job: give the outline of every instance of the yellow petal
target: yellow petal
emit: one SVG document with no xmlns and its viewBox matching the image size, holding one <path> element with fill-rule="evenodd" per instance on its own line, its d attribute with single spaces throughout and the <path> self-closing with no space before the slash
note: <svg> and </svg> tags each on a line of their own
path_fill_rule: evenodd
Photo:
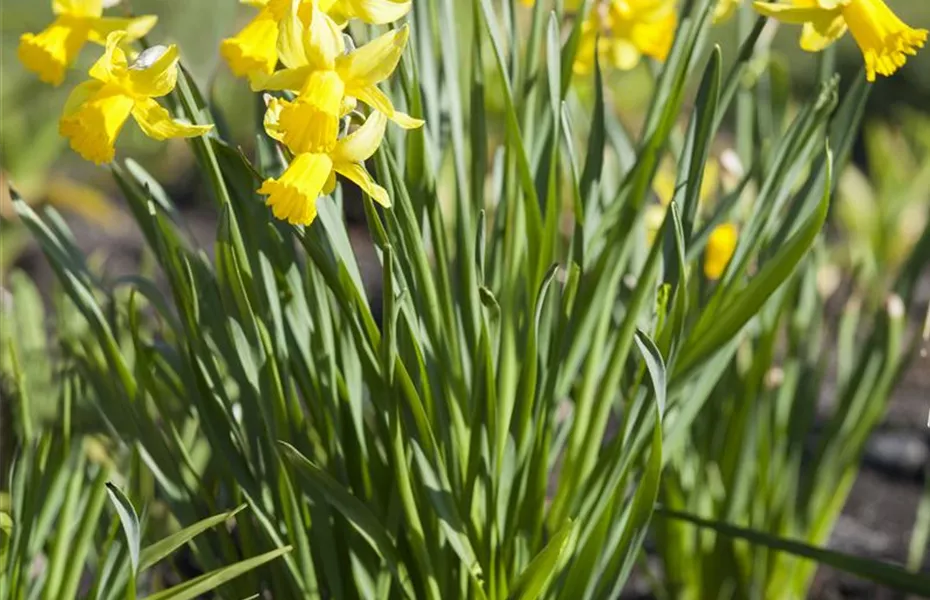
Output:
<svg viewBox="0 0 930 600">
<path fill-rule="evenodd" d="M 95 80 L 89 80 L 80 84 L 73 89 L 66 101 L 62 113 L 63 118 L 74 114 L 87 101 L 105 86 L 102 82 Z"/>
<path fill-rule="evenodd" d="M 666 59 L 674 40 L 674 36 L 677 26 L 677 15 L 673 4 L 665 3 L 666 10 L 657 9 L 646 18 L 635 22 L 631 27 L 629 34 L 630 41 L 645 55 L 661 61 Z"/>
<path fill-rule="evenodd" d="M 120 47 L 126 37 L 126 33 L 122 31 L 116 31 L 111 33 L 107 36 L 105 53 L 94 63 L 88 74 L 93 78 L 103 82 L 110 82 L 124 77 L 128 68 L 128 62 L 125 53 Z"/>
<path fill-rule="evenodd" d="M 115 31 L 126 31 L 125 42 L 137 40 L 148 34 L 151 29 L 155 26 L 158 20 L 157 16 L 149 15 L 133 18 L 112 18 L 106 17 L 90 20 L 88 40 L 104 45 L 109 34 Z"/>
<path fill-rule="evenodd" d="M 716 280 L 721 277 L 734 252 L 738 238 L 738 232 L 734 224 L 726 223 L 716 227 L 710 234 L 705 252 L 704 265 L 705 276 L 711 280 Z"/>
<path fill-rule="evenodd" d="M 212 125 L 192 125 L 173 120 L 167 110 L 157 103 L 153 98 L 137 100 L 132 110 L 132 115 L 144 133 L 155 140 L 163 140 L 173 138 L 185 138 L 201 136 L 207 133 L 212 129 Z"/>
<path fill-rule="evenodd" d="M 342 78 L 346 83 L 350 95 L 357 95 L 350 92 L 357 87 L 371 86 L 387 79 L 394 71 L 401 57 L 409 35 L 409 27 L 405 25 L 401 28 L 384 34 L 337 60 L 336 68 Z"/>
<path fill-rule="evenodd" d="M 339 120 L 345 88 L 342 81 L 334 71 L 315 71 L 309 79 L 307 84 L 296 101 L 283 103 L 278 117 L 280 130 L 283 134 L 283 141 L 294 154 L 304 153 L 326 153 L 335 146 L 339 128 Z"/>
<path fill-rule="evenodd" d="M 714 23 L 720 23 L 729 19 L 733 14 L 742 0 L 717 0 L 714 10 L 713 19 Z"/>
<path fill-rule="evenodd" d="M 59 15 L 68 15 L 82 17 L 101 17 L 103 10 L 103 0 L 53 0 L 52 7 L 54 14 Z"/>
<path fill-rule="evenodd" d="M 351 18 L 356 18 L 370 24 L 380 25 L 394 22 L 403 17 L 411 10 L 411 0 L 341 0 L 334 3 L 333 8 L 327 11 L 337 22 L 343 22 Z"/>
<path fill-rule="evenodd" d="M 160 97 L 168 94 L 175 88 L 178 76 L 178 49 L 176 45 L 166 46 L 153 46 L 140 53 L 129 67 L 127 77 L 131 90 L 136 94 L 149 97 Z"/>
<path fill-rule="evenodd" d="M 277 47 L 279 30 L 277 21 L 270 10 L 264 9 L 234 37 L 226 39 L 221 43 L 220 51 L 233 73 L 240 77 L 246 77 L 255 72 L 269 74 L 273 72 L 278 60 Z"/>
<path fill-rule="evenodd" d="M 802 24 L 838 15 L 842 10 L 838 8 L 826 9 L 817 4 L 808 5 L 765 2 L 753 2 L 754 8 L 762 15 L 790 24 Z"/>
<path fill-rule="evenodd" d="M 380 145 L 384 136 L 387 120 L 383 113 L 374 111 L 359 128 L 339 141 L 331 154 L 335 163 L 362 163 L 372 156 Z"/>
<path fill-rule="evenodd" d="M 424 124 L 423 120 L 411 117 L 405 113 L 396 110 L 388 97 L 378 88 L 372 85 L 367 87 L 350 90 L 347 87 L 347 93 L 353 95 L 363 102 L 377 111 L 385 114 L 388 119 L 405 129 L 414 129 L 420 127 Z"/>
<path fill-rule="evenodd" d="M 868 81 L 874 81 L 876 74 L 890 76 L 905 64 L 907 56 L 916 54 L 917 49 L 922 48 L 928 37 L 928 31 L 924 29 L 913 29 L 901 21 L 882 0 L 852 0 L 842 8 L 843 16 L 854 38 L 864 55 Z"/>
<path fill-rule="evenodd" d="M 280 70 L 271 75 L 265 76 L 253 76 L 250 80 L 251 89 L 254 91 L 266 90 L 273 91 L 297 91 L 302 89 L 311 75 L 316 69 L 309 66 L 305 66 L 297 68 Z"/>
<path fill-rule="evenodd" d="M 316 201 L 331 175 L 333 164 L 328 155 L 310 153 L 297 155 L 279 179 L 267 179 L 257 193 L 267 195 L 266 204 L 271 207 L 275 217 L 293 224 L 308 225 L 317 217 Z"/>
<path fill-rule="evenodd" d="M 391 200 L 386 190 L 375 182 L 367 171 L 362 165 L 346 163 L 335 163 L 334 167 L 337 172 L 352 181 L 361 188 L 362 191 L 372 198 L 372 200 L 385 207 L 391 207 Z"/>
<path fill-rule="evenodd" d="M 342 32 L 336 23 L 327 15 L 318 8 L 317 2 L 307 5 L 311 8 L 306 24 L 307 32 L 304 36 L 304 51 L 307 65 L 320 69 L 333 69 L 338 58 L 345 53 L 345 44 Z"/>
<path fill-rule="evenodd" d="M 300 16 L 300 9 L 303 5 L 300 0 L 289 1 L 278 22 L 278 35 L 276 43 L 278 58 L 287 68 L 294 68 L 307 65 L 308 61 L 304 45 L 304 37 L 307 32 L 307 28 Z"/>
<path fill-rule="evenodd" d="M 263 121 L 263 125 L 267 133 L 271 138 L 283 143 L 284 133 L 280 127 L 280 115 L 286 103 L 280 99 L 266 95 L 266 111 Z"/>
<path fill-rule="evenodd" d="M 21 36 L 18 51 L 18 57 L 25 67 L 36 74 L 44 82 L 58 86 L 64 79 L 66 69 L 74 63 L 81 48 L 87 40 L 88 29 L 84 20 L 64 16 L 56 19 L 49 27 L 38 34 L 25 33 Z"/>
<path fill-rule="evenodd" d="M 133 99 L 116 86 L 104 85 L 82 103 L 68 101 L 70 112 L 62 118 L 59 124 L 59 132 L 70 141 L 71 148 L 85 159 L 99 164 L 112 161 L 115 153 L 115 142 L 122 127 L 131 113 L 134 103 Z M 73 93 L 87 94 L 87 88 L 84 88 Z"/>
<path fill-rule="evenodd" d="M 839 15 L 818 19 L 814 21 L 804 24 L 800 40 L 800 47 L 804 50 L 810 52 L 818 52 L 823 50 L 845 34 L 847 27 L 845 20 Z"/>
</svg>

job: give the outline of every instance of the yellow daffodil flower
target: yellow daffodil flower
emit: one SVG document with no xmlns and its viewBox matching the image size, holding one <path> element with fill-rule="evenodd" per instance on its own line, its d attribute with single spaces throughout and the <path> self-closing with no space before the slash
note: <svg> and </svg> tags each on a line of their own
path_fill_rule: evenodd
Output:
<svg viewBox="0 0 930 600">
<path fill-rule="evenodd" d="M 148 33 L 157 22 L 157 16 L 144 16 L 136 18 L 110 18 L 102 16 L 105 5 L 112 4 L 99 0 L 53 0 L 52 9 L 56 17 L 50 26 L 38 34 L 26 33 L 21 36 L 18 51 L 19 60 L 44 82 L 58 86 L 64 79 L 66 69 L 74 63 L 82 47 L 89 41 L 104 45 L 109 34 L 115 31 L 125 31 L 125 42 L 137 40 Z"/>
<path fill-rule="evenodd" d="M 386 24 L 401 18 L 409 12 L 412 3 L 408 0 L 241 0 L 242 2 L 260 8 L 259 13 L 237 35 L 222 42 L 221 53 L 235 75 L 253 80 L 270 75 L 280 60 L 287 66 L 299 61 L 302 54 L 301 32 L 308 25 L 314 11 L 318 11 L 328 16 L 339 27 L 353 17 L 371 24 Z"/>
<path fill-rule="evenodd" d="M 637 66 L 644 55 L 664 62 L 671 47 L 677 25 L 677 0 L 602 0 L 596 2 L 582 26 L 582 35 L 573 69 L 578 73 L 589 73 L 593 68 L 595 50 L 602 63 L 621 70 L 629 70 Z"/>
<path fill-rule="evenodd" d="M 119 47 L 126 39 L 126 32 L 113 32 L 107 38 L 105 54 L 90 68 L 89 74 L 92 79 L 77 86 L 67 100 L 59 126 L 60 133 L 69 140 L 71 147 L 84 158 L 98 164 L 113 161 L 115 141 L 123 125 L 131 115 L 145 134 L 157 140 L 180 137 L 194 137 L 208 132 L 213 126 L 195 126 L 173 120 L 165 109 L 153 99 L 171 93 L 176 84 L 178 55 L 177 46 L 156 46 L 143 51 L 132 63 L 128 62 L 125 52 Z"/>
<path fill-rule="evenodd" d="M 914 29 L 902 22 L 882 0 L 791 0 L 783 3 L 763 2 L 754 2 L 755 8 L 762 14 L 786 23 L 803 25 L 800 45 L 805 51 L 816 52 L 822 50 L 834 42 L 849 30 L 864 56 L 868 81 L 874 81 L 877 75 L 890 76 L 905 64 L 907 56 L 916 54 L 917 49 L 922 48 L 928 37 L 927 29 Z"/>
<path fill-rule="evenodd" d="M 391 204 L 387 191 L 376 183 L 364 167 L 364 161 L 371 157 L 380 145 L 384 135 L 387 119 L 382 113 L 373 112 L 359 128 L 341 139 L 337 139 L 337 132 L 332 130 L 332 135 L 321 135 L 307 118 L 311 113 L 324 114 L 330 118 L 339 111 L 339 91 L 327 86 L 336 85 L 327 74 L 314 82 L 315 90 L 322 93 L 318 100 L 298 100 L 298 102 L 315 102 L 314 107 L 294 107 L 292 103 L 270 99 L 265 121 L 266 129 L 270 136 L 286 144 L 296 155 L 280 178 L 266 180 L 257 192 L 268 196 L 265 203 L 271 207 L 275 217 L 296 225 L 308 225 L 317 217 L 316 201 L 321 194 L 330 194 L 336 186 L 336 173 L 350 179 L 375 201 L 388 208 Z"/>
<path fill-rule="evenodd" d="M 356 99 L 362 101 L 405 129 L 420 127 L 423 122 L 395 109 L 388 96 L 378 88 L 378 84 L 387 79 L 394 71 L 401 57 L 409 36 L 409 27 L 405 26 L 385 33 L 368 43 L 347 53 L 342 33 L 334 21 L 317 7 L 313 5 L 313 14 L 302 35 L 301 55 L 296 51 L 289 54 L 287 67 L 267 77 L 253 79 L 253 90 L 284 90 L 301 91 L 301 96 L 307 96 L 306 88 L 316 71 L 331 71 L 341 80 L 343 97 L 339 103 L 350 111 Z"/>
<path fill-rule="evenodd" d="M 735 225 L 731 223 L 725 223 L 714 228 L 709 237 L 705 251 L 704 264 L 704 272 L 706 277 L 711 280 L 718 280 L 722 275 L 734 253 L 738 238 L 738 231 Z"/>
</svg>

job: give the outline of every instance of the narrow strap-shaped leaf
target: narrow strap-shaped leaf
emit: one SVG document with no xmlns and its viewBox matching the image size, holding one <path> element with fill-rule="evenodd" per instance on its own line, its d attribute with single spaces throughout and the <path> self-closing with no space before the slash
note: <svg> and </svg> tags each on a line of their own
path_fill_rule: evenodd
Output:
<svg viewBox="0 0 930 600">
<path fill-rule="evenodd" d="M 925 597 L 930 595 L 930 577 L 909 572 L 900 566 L 888 563 L 809 545 L 799 541 L 779 537 L 759 530 L 741 527 L 726 522 L 706 519 L 689 513 L 657 506 L 655 512 L 657 516 L 666 519 L 673 519 L 690 523 L 700 528 L 712 530 L 727 537 L 741 540 L 816 561 L 819 563 L 892 588 L 900 592 L 916 594 Z"/>
</svg>

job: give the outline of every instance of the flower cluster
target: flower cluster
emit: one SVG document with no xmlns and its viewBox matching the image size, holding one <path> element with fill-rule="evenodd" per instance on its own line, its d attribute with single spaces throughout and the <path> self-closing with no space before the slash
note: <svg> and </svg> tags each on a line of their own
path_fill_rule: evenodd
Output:
<svg viewBox="0 0 930 600">
<path fill-rule="evenodd" d="M 390 0 L 268 0 L 252 3 L 260 5 L 260 12 L 238 35 L 223 42 L 222 51 L 234 72 L 248 78 L 254 91 L 293 92 L 293 100 L 267 96 L 266 132 L 285 147 L 293 158 L 280 178 L 266 180 L 258 191 L 265 195 L 274 215 L 293 224 L 307 225 L 315 219 L 317 197 L 333 191 L 337 173 L 349 179 L 382 206 L 390 206 L 388 192 L 374 182 L 363 164 L 381 145 L 388 119 L 406 129 L 420 127 L 423 122 L 395 109 L 389 98 L 378 86 L 394 72 L 410 35 L 407 26 L 392 30 L 357 48 L 341 31 L 349 19 L 356 18 L 372 24 L 383 24 L 401 17 L 410 9 L 410 3 Z M 366 118 L 358 112 L 359 101 L 371 108 Z"/>
<path fill-rule="evenodd" d="M 77 86 L 66 101 L 59 127 L 60 133 L 69 140 L 72 149 L 86 159 L 98 164 L 113 161 L 116 138 L 131 115 L 145 134 L 157 140 L 180 137 L 194 137 L 208 132 L 213 126 L 194 126 L 177 121 L 154 99 L 169 94 L 175 87 L 178 75 L 178 52 L 176 46 L 154 46 L 137 54 L 129 49 L 132 42 L 141 38 L 155 25 L 157 18 L 153 16 L 133 18 L 111 18 L 102 16 L 103 9 L 115 3 L 102 0 L 53 0 L 52 7 L 57 18 L 47 29 L 38 34 L 22 34 L 18 53 L 20 60 L 43 81 L 56 85 L 62 83 L 67 68 L 74 63 L 80 50 L 87 40 L 105 44 L 105 51 L 89 71 L 91 79 Z"/>
</svg>

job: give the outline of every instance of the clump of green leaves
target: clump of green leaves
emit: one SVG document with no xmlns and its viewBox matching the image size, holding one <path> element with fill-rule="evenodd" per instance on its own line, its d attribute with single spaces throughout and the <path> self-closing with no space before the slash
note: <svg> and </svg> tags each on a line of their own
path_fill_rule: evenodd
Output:
<svg viewBox="0 0 930 600">
<path fill-rule="evenodd" d="M 866 92 L 861 79 L 838 98 L 838 83 L 831 77 L 753 162 L 745 179 L 705 223 L 698 210 L 700 186 L 711 145 L 741 90 L 763 23 L 746 31 L 725 69 L 722 49 L 706 47 L 713 1 L 686 2 L 669 59 L 656 74 L 653 100 L 639 136 L 630 136 L 613 113 L 599 70 L 594 73 L 594 96 L 583 110 L 570 82 L 581 23 L 575 20 L 564 43 L 559 31 L 564 16 L 537 1 L 524 36 L 512 2 L 504 2 L 501 15 L 490 1 L 417 0 L 413 10 L 414 55 L 405 58 L 393 100 L 429 125 L 388 140 L 373 158 L 377 180 L 389 191 L 395 207 L 383 211 L 361 198 L 381 267 L 382 303 L 369 299 L 342 214 L 344 202 L 356 202 L 344 188 L 318 201 L 319 218 L 307 229 L 274 222 L 253 189 L 285 167 L 272 141 L 260 136 L 251 159 L 216 136 L 193 140 L 194 154 L 212 186 L 220 217 L 213 257 L 190 243 L 171 199 L 151 176 L 131 159 L 112 168 L 168 290 L 142 277 L 106 281 L 88 269 L 63 222 L 51 208 L 40 215 L 19 199 L 15 206 L 52 264 L 70 308 L 84 327 L 79 343 L 63 343 L 65 363 L 80 383 L 74 406 L 94 409 L 99 429 L 131 458 L 133 477 L 150 482 L 128 495 L 137 506 L 160 506 L 183 525 L 244 505 L 234 529 L 204 531 L 196 556 L 205 569 L 281 557 L 241 576 L 235 591 L 269 592 L 276 598 L 614 598 L 624 586 L 641 551 L 668 464 L 676 473 L 705 419 L 727 396 L 763 392 L 750 386 L 732 387 L 738 349 L 751 347 L 793 294 L 828 212 L 834 161 L 845 162 Z M 752 203 L 734 258 L 718 284 L 703 279 L 699 263 L 709 231 L 743 201 Z M 642 217 L 660 161 L 669 152 L 679 166 L 675 196 L 654 244 L 643 244 Z M 210 108 L 184 75 L 173 100 L 178 113 L 196 123 L 211 122 Z M 731 429 L 724 441 L 734 461 L 749 430 Z M 123 528 L 134 532 L 132 503 L 114 496 Z"/>
</svg>

